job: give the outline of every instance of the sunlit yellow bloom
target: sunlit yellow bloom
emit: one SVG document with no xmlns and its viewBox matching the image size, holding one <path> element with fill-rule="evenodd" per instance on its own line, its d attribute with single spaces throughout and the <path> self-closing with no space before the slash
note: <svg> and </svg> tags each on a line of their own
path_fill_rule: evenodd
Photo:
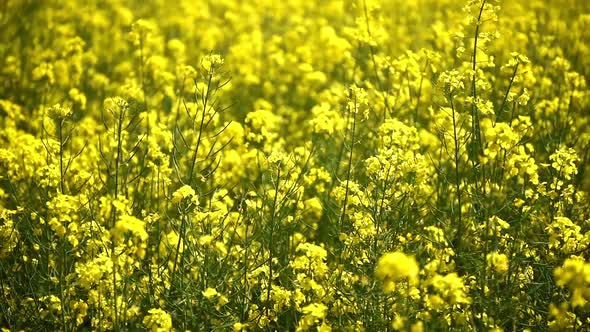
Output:
<svg viewBox="0 0 590 332">
<path fill-rule="evenodd" d="M 210 299 L 218 295 L 218 293 L 215 288 L 212 288 L 210 287 L 208 288 L 202 292 L 203 296 L 208 299 Z"/>
<path fill-rule="evenodd" d="M 386 281 L 397 281 L 408 280 L 411 282 L 415 282 L 417 278 L 420 269 L 416 261 L 412 256 L 408 256 L 401 252 L 392 252 L 384 255 L 380 258 L 375 269 L 375 275 L 380 279 Z"/>
</svg>

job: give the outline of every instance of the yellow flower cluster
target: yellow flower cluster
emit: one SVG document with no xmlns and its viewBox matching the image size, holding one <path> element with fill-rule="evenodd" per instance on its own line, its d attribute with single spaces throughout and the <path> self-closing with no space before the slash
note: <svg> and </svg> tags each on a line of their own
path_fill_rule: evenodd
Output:
<svg viewBox="0 0 590 332">
<path fill-rule="evenodd" d="M 584 261 L 583 257 L 577 256 L 573 256 L 564 261 L 563 265 L 556 268 L 554 272 L 554 277 L 558 286 L 567 288 L 570 293 L 568 300 L 557 305 L 551 304 L 550 309 L 550 314 L 552 318 L 548 326 L 553 330 L 575 329 L 578 325 L 585 326 L 584 316 L 578 316 L 580 312 L 587 312 L 586 308 L 590 300 L 590 263 Z"/>
<path fill-rule="evenodd" d="M 393 282 L 406 281 L 413 284 L 417 279 L 420 268 L 414 258 L 403 253 L 399 252 L 391 252 L 393 253 L 388 253 L 380 257 L 377 263 L 375 273 L 377 278 L 386 281 Z"/>
<path fill-rule="evenodd" d="M 0 331 L 40 330 L 262 331 L 590 331 L 590 115 L 590 1 L 424 0 L 255 0 L 100 1 L 78 0 L 43 1 L 1 0 L 0 5 Z"/>
<path fill-rule="evenodd" d="M 147 315 L 143 318 L 143 326 L 153 332 L 167 332 L 172 330 L 172 321 L 171 317 L 167 312 L 163 310 L 158 308 L 154 308 L 149 310 Z"/>
</svg>

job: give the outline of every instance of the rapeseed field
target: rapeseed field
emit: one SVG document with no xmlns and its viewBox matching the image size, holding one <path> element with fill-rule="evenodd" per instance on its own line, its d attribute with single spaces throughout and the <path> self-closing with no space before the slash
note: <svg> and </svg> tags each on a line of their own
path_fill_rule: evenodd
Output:
<svg viewBox="0 0 590 332">
<path fill-rule="evenodd" d="M 590 8 L 587 0 L 309 0 L 151 0 L 1 0 L 0 9 L 0 331 L 546 331 L 590 331 Z"/>
</svg>

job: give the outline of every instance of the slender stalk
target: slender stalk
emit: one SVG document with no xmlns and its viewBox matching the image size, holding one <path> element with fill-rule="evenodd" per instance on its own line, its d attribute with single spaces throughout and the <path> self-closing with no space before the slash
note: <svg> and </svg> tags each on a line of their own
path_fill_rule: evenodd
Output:
<svg viewBox="0 0 590 332">
<path fill-rule="evenodd" d="M 144 43 L 144 37 L 142 32 L 140 35 L 139 41 L 140 45 L 140 75 L 142 90 L 144 107 L 147 114 L 148 110 L 149 111 L 147 100 L 147 89 L 145 81 L 144 57 L 144 51 L 143 53 Z M 149 120 L 148 122 L 148 129 L 149 127 Z M 149 128 L 148 131 L 149 133 Z"/>
<path fill-rule="evenodd" d="M 352 167 L 353 149 L 355 140 L 356 122 L 356 112 L 349 109 L 349 116 L 352 116 L 353 121 L 352 122 L 351 144 L 350 149 L 349 158 L 347 168 L 346 184 L 345 191 L 345 196 L 343 201 L 343 205 L 341 215 L 339 221 L 339 232 L 341 229 L 342 223 L 346 215 L 346 212 L 350 187 L 350 182 Z M 355 96 L 354 104 L 355 110 L 357 107 L 357 101 Z"/>
<path fill-rule="evenodd" d="M 116 133 L 117 137 L 117 149 L 115 161 L 114 190 L 114 199 L 118 199 L 119 189 L 119 176 L 122 151 L 122 139 L 123 121 L 125 113 L 125 105 L 119 105 L 119 110 Z M 111 241 L 111 251 L 113 262 L 113 273 L 112 277 L 113 283 L 113 296 L 114 316 L 113 329 L 118 331 L 118 320 L 117 295 L 117 280 L 118 260 L 116 257 L 114 241 Z M 116 216 L 116 212 L 114 206 L 111 209 L 111 228 L 114 227 Z"/>
<path fill-rule="evenodd" d="M 60 292 L 61 318 L 62 328 L 65 332 L 69 331 L 68 330 L 65 317 L 65 309 L 66 311 L 65 302 L 64 279 L 64 275 L 66 268 L 66 255 L 64 246 L 63 239 L 60 241 L 61 253 L 60 253 L 62 260 L 62 266 L 60 270 L 60 275 L 59 286 Z"/>
<path fill-rule="evenodd" d="M 422 90 L 424 77 L 426 74 L 427 69 L 429 64 L 430 64 L 430 60 L 428 59 L 427 59 L 423 70 L 422 71 L 420 78 L 419 88 L 417 94 L 416 102 L 414 112 L 414 123 L 418 125 L 418 119 L 419 111 L 420 101 L 422 94 Z"/>
<path fill-rule="evenodd" d="M 471 163 L 473 175 L 473 180 L 475 187 L 475 192 L 473 196 L 472 204 L 475 215 L 475 219 L 479 222 L 484 221 L 483 208 L 479 205 L 483 203 L 485 192 L 485 173 L 481 170 L 482 166 L 479 159 L 483 150 L 480 125 L 479 112 L 477 105 L 477 54 L 479 35 L 479 30 L 482 23 L 481 19 L 486 2 L 486 0 L 482 0 L 476 24 L 473 46 L 472 67 L 472 92 L 473 104 L 472 109 L 471 152 Z M 486 224 L 486 233 L 484 236 L 484 251 L 482 259 L 483 261 L 480 279 L 480 294 L 482 299 L 485 299 L 485 287 L 487 283 L 485 280 L 486 276 L 487 266 L 486 258 L 488 250 L 488 243 L 487 234 L 489 226 L 489 219 Z"/>
<path fill-rule="evenodd" d="M 180 280 L 182 283 L 182 270 L 180 273 L 176 273 L 176 268 L 183 269 L 183 257 L 181 257 L 181 263 L 179 266 L 178 261 L 181 243 L 186 240 L 186 228 L 187 220 L 186 214 L 183 213 L 181 220 L 181 225 L 179 231 L 179 238 L 176 245 L 174 258 L 173 267 L 171 273 L 170 287 L 168 291 L 169 295 L 172 294 L 173 284 L 176 274 L 180 274 Z"/>
<path fill-rule="evenodd" d="M 387 113 L 391 113 L 391 109 L 387 95 L 388 94 L 384 89 L 384 83 L 381 79 L 379 74 L 375 57 L 375 50 L 373 45 L 369 44 L 369 48 L 371 56 L 371 59 L 375 76 L 379 85 L 379 89 L 381 93 L 384 102 L 385 108 L 383 116 L 383 120 L 384 122 L 387 116 Z M 369 20 L 368 10 L 367 8 L 366 1 L 363 1 L 363 7 L 365 19 L 367 34 L 372 38 Z"/>
<path fill-rule="evenodd" d="M 60 245 L 60 254 L 62 259 L 61 266 L 59 273 L 60 304 L 61 308 L 61 314 L 60 312 L 62 326 L 63 330 L 67 332 L 68 330 L 66 323 L 65 314 L 66 308 L 65 304 L 64 285 L 64 275 L 66 271 L 66 256 L 63 239 L 60 239 L 59 243 Z M 64 158 L 64 147 L 65 143 L 63 135 L 63 131 L 64 119 L 59 117 L 58 122 L 58 128 L 57 126 L 59 145 L 59 156 L 60 178 L 59 187 L 61 195 L 65 194 L 65 181 Z"/>
<path fill-rule="evenodd" d="M 60 174 L 60 190 L 61 194 L 65 194 L 65 186 L 64 181 L 65 183 L 64 164 L 63 160 L 64 158 L 64 150 L 63 129 L 64 121 L 63 119 L 59 119 L 58 130 L 59 148 L 59 152 Z"/>
<path fill-rule="evenodd" d="M 483 149 L 482 145 L 479 112 L 476 104 L 477 96 L 476 75 L 477 65 L 477 53 L 479 30 L 481 23 L 481 19 L 486 0 L 483 0 L 480 8 L 475 30 L 472 61 L 472 95 L 473 99 L 472 114 L 472 120 L 471 157 L 476 192 L 480 193 L 480 189 L 485 194 L 485 185 L 483 182 L 483 178 L 481 185 L 479 182 L 481 164 L 478 159 Z M 479 207 L 479 203 L 476 202 L 476 213 L 480 215 Z"/>
<path fill-rule="evenodd" d="M 245 288 L 243 293 L 244 301 L 243 306 L 241 312 L 241 321 L 243 321 L 246 317 L 249 304 L 249 300 L 248 293 L 249 290 L 248 285 L 248 265 L 249 249 L 250 247 L 248 241 L 248 229 L 249 223 L 246 221 L 245 226 L 244 237 L 245 235 L 244 244 L 245 248 L 244 253 L 244 265 L 243 280 L 243 284 Z"/>
<path fill-rule="evenodd" d="M 273 267 L 272 263 L 274 254 L 274 233 L 276 214 L 277 203 L 279 190 L 279 186 L 281 174 L 281 168 L 279 164 L 277 173 L 277 177 L 274 190 L 275 190 L 271 212 L 270 230 L 269 241 L 269 275 L 267 289 L 267 299 L 266 314 L 268 318 L 270 306 L 270 294 L 272 285 L 273 275 Z"/>
<path fill-rule="evenodd" d="M 388 186 L 389 186 L 389 179 L 391 171 L 391 164 L 387 170 L 385 179 L 382 183 L 382 190 L 381 201 L 379 207 L 379 213 L 376 219 L 376 233 L 374 239 L 373 250 L 375 255 L 378 256 L 378 240 L 380 236 L 381 226 L 381 222 L 383 218 L 384 204 Z"/>
<path fill-rule="evenodd" d="M 194 170 L 198 153 L 205 124 L 205 118 L 208 106 L 209 96 L 213 75 L 211 72 L 208 77 L 207 90 L 203 99 L 203 111 L 200 122 L 199 127 L 198 135 L 195 150 L 194 148 L 192 159 L 190 170 L 189 169 L 188 182 L 189 186 L 192 181 L 194 174 Z"/>
<path fill-rule="evenodd" d="M 459 168 L 460 163 L 459 140 L 458 136 L 457 113 L 454 106 L 454 101 L 452 93 L 450 96 L 450 101 L 452 113 L 453 127 L 454 153 L 455 173 L 456 208 L 455 208 L 457 215 L 457 231 L 455 237 L 455 249 L 457 254 L 459 255 L 462 249 L 462 240 L 464 228 L 462 217 L 462 197 L 461 180 Z"/>
<path fill-rule="evenodd" d="M 513 73 L 510 80 L 509 85 L 504 97 L 501 105 L 499 109 L 499 115 L 501 115 L 503 111 L 505 105 L 508 98 L 509 93 L 514 82 L 517 72 L 519 64 L 520 63 L 517 63 L 514 68 Z"/>
</svg>

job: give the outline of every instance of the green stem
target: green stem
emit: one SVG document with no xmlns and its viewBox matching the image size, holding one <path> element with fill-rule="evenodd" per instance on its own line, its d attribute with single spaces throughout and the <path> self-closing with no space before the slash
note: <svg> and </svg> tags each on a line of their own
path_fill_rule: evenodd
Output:
<svg viewBox="0 0 590 332">
<path fill-rule="evenodd" d="M 279 186 L 281 173 L 281 164 L 279 164 L 277 173 L 277 177 L 275 186 L 274 190 L 275 190 L 271 212 L 270 230 L 269 241 L 269 275 L 267 289 L 267 301 L 266 312 L 267 318 L 269 315 L 269 311 L 271 304 L 270 299 L 270 295 L 273 277 L 273 267 L 272 263 L 274 254 L 274 230 L 276 214 L 276 210 L 279 190 Z"/>
<path fill-rule="evenodd" d="M 207 110 L 208 103 L 210 90 L 213 76 L 210 72 L 208 79 L 207 88 L 203 101 L 203 111 L 200 122 L 198 135 L 195 150 L 194 148 L 192 159 L 190 170 L 189 169 L 188 182 L 189 186 L 192 181 L 198 152 L 200 145 L 203 132 L 205 124 L 205 118 Z"/>
<path fill-rule="evenodd" d="M 450 101 L 452 113 L 453 127 L 454 153 L 455 171 L 455 179 L 456 201 L 457 225 L 457 231 L 455 237 L 455 249 L 458 257 L 461 252 L 462 248 L 462 240 L 464 228 L 462 217 L 462 199 L 461 180 L 459 168 L 460 162 L 460 150 L 459 139 L 457 129 L 458 128 L 457 121 L 457 113 L 454 106 L 453 96 L 451 93 L 450 97 Z"/>
<path fill-rule="evenodd" d="M 347 207 L 350 183 L 351 174 L 352 168 L 353 148 L 355 140 L 356 122 L 356 112 L 349 110 L 349 114 L 352 114 L 353 121 L 352 124 L 351 143 L 348 163 L 347 167 L 347 171 L 345 192 L 345 196 L 343 202 L 342 212 L 339 221 L 339 227 L 338 231 L 341 231 L 342 223 L 346 215 L 346 211 Z M 356 111 L 357 104 L 356 95 L 355 97 L 354 106 Z"/>
</svg>

